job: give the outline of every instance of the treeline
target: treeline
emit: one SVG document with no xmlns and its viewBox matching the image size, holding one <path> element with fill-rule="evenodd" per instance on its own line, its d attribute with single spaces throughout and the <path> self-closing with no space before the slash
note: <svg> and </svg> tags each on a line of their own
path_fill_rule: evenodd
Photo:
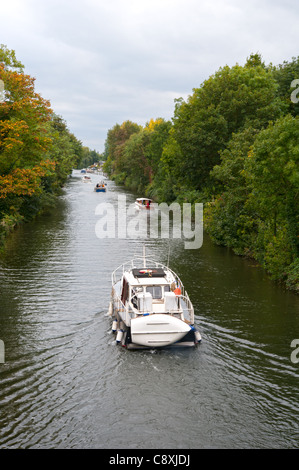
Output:
<svg viewBox="0 0 299 470">
<path fill-rule="evenodd" d="M 215 243 L 232 248 L 236 254 L 254 258 L 264 267 L 274 280 L 283 281 L 288 288 L 299 292 L 299 263 L 298 259 L 299 243 L 298 223 L 299 157 L 299 107 L 298 103 L 299 91 L 299 67 L 299 57 L 277 66 L 265 65 L 259 54 L 252 54 L 244 65 L 224 66 L 195 89 L 185 102 L 182 98 L 176 100 L 172 122 L 161 119 L 151 120 L 143 127 L 129 121 L 114 126 L 107 134 L 105 150 L 106 161 L 105 169 L 111 178 L 140 194 L 153 198 L 158 202 L 203 202 L 205 228 Z"/>
<path fill-rule="evenodd" d="M 34 79 L 24 73 L 24 66 L 16 58 L 15 52 L 1 44 L 0 49 L 0 246 L 2 245 L 6 235 L 18 223 L 29 220 L 39 213 L 55 203 L 56 197 L 72 169 L 99 160 L 100 155 L 84 146 L 69 130 L 64 120 L 53 112 L 48 101 L 42 98 L 34 89 Z"/>
</svg>

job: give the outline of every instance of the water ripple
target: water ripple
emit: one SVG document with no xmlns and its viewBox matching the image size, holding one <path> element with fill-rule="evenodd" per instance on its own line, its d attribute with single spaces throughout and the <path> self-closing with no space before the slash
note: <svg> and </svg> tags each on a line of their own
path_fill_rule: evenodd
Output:
<svg viewBox="0 0 299 470">
<path fill-rule="evenodd" d="M 290 361 L 289 341 L 298 329 L 297 301 L 275 288 L 256 270 L 252 271 L 245 261 L 205 242 L 203 248 L 197 252 L 184 250 L 180 240 L 146 240 L 146 247 L 164 263 L 167 259 L 183 280 L 195 307 L 197 325 L 202 333 L 203 341 L 199 347 L 191 350 L 127 351 L 116 346 L 107 312 L 110 295 L 110 278 L 112 270 L 142 250 L 142 240 L 97 238 L 94 229 L 98 218 L 95 214 L 95 207 L 102 199 L 78 179 L 71 179 L 55 212 L 21 228 L 10 239 L 7 253 L 0 258 L 1 324 L 0 337 L 5 340 L 6 363 L 0 366 L 0 442 L 2 448 L 218 448 L 288 448 L 297 446 L 298 412 L 298 369 Z M 104 197 L 114 204 L 121 189 L 109 181 L 110 189 Z M 127 193 L 129 204 L 135 197 Z M 282 312 L 289 312 L 282 319 Z"/>
</svg>

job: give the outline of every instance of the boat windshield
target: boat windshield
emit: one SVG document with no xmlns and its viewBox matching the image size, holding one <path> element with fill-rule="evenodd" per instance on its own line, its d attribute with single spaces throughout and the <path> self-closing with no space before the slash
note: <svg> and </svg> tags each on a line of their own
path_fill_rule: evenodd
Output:
<svg viewBox="0 0 299 470">
<path fill-rule="evenodd" d="M 146 292 L 149 292 L 151 295 L 153 299 L 162 299 L 162 286 L 146 286 Z M 164 286 L 164 291 L 170 292 L 170 287 L 168 286 Z"/>
<path fill-rule="evenodd" d="M 146 288 L 146 292 L 149 292 L 151 294 L 153 299 L 161 299 L 162 297 L 162 290 L 161 286 L 147 286 Z"/>
</svg>

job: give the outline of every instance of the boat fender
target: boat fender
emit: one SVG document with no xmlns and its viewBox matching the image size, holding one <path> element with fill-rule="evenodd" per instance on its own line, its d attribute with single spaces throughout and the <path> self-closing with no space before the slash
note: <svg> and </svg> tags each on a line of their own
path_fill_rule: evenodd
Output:
<svg viewBox="0 0 299 470">
<path fill-rule="evenodd" d="M 123 336 L 123 330 L 119 329 L 121 330 L 118 330 L 116 338 L 116 342 L 118 345 L 121 341 Z"/>
<path fill-rule="evenodd" d="M 198 342 L 202 341 L 201 340 L 201 336 L 199 332 L 200 331 L 195 331 L 195 338 L 197 341 Z"/>
<path fill-rule="evenodd" d="M 117 328 L 117 321 L 115 318 L 112 323 L 112 332 L 115 333 Z"/>
</svg>

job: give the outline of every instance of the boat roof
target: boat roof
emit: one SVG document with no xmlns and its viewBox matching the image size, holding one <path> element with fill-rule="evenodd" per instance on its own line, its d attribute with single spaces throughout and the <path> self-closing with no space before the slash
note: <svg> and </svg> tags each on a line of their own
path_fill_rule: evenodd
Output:
<svg viewBox="0 0 299 470">
<path fill-rule="evenodd" d="M 125 272 L 125 276 L 129 284 L 134 285 L 169 285 L 169 280 L 166 279 L 166 275 L 165 271 L 161 268 L 133 268 L 132 270 Z"/>
<path fill-rule="evenodd" d="M 161 277 L 165 277 L 166 274 L 163 268 L 157 267 L 149 267 L 145 268 L 133 268 L 132 270 L 133 276 L 138 278 Z"/>
</svg>

